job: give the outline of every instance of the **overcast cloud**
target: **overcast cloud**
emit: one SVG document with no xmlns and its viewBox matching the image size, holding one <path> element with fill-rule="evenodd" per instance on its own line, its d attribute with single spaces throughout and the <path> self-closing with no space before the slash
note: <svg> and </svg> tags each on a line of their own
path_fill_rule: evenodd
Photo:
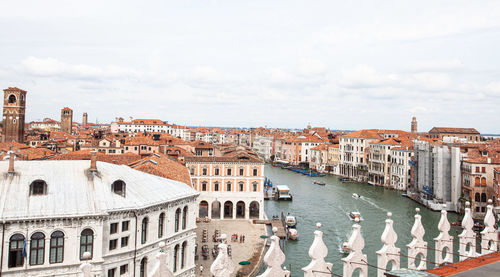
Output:
<svg viewBox="0 0 500 277">
<path fill-rule="evenodd" d="M 301 128 L 308 124 L 336 129 L 388 128 L 409 130 L 412 115 L 417 117 L 420 131 L 426 131 L 435 126 L 474 127 L 483 133 L 500 133 L 500 1 L 289 1 L 201 1 L 21 1 L 1 0 L 0 5 L 0 84 L 2 88 L 17 86 L 28 91 L 27 121 L 39 120 L 45 117 L 59 119 L 60 109 L 66 106 L 73 108 L 78 123 L 83 112 L 88 112 L 90 121 L 111 122 L 115 117 L 158 118 L 174 123 L 190 125 L 256 127 L 260 126 Z"/>
</svg>

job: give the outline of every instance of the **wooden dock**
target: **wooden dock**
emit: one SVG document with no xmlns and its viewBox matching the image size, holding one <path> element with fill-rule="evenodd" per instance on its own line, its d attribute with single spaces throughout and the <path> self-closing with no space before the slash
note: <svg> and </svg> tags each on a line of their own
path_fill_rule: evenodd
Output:
<svg viewBox="0 0 500 277">
<path fill-rule="evenodd" d="M 281 219 L 275 219 L 273 220 L 254 220 L 254 224 L 262 224 L 271 225 L 272 228 L 276 227 L 277 228 L 277 232 L 274 234 L 277 236 L 281 239 L 287 239 L 286 227 Z"/>
</svg>

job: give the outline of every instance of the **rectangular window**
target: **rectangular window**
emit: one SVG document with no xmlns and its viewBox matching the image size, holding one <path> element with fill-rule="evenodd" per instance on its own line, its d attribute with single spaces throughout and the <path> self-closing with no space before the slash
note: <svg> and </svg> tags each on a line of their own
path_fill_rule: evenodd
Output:
<svg viewBox="0 0 500 277">
<path fill-rule="evenodd" d="M 112 239 L 114 240 L 110 240 L 109 243 L 109 250 L 113 250 L 116 249 L 117 245 L 117 239 Z"/>
<path fill-rule="evenodd" d="M 110 234 L 114 234 L 117 233 L 118 229 L 118 223 L 111 223 L 110 226 Z"/>
<path fill-rule="evenodd" d="M 202 171 L 202 175 L 206 176 L 207 174 L 207 168 L 203 168 Z"/>
<path fill-rule="evenodd" d="M 476 167 L 476 172 L 479 173 L 480 171 L 479 167 Z"/>
<path fill-rule="evenodd" d="M 117 268 L 112 268 L 114 269 L 109 269 L 108 271 L 108 275 L 106 276 L 111 277 L 115 277 L 116 269 Z"/>
<path fill-rule="evenodd" d="M 206 191 L 207 189 L 207 185 L 204 181 L 204 183 L 202 183 L 202 191 Z"/>
<path fill-rule="evenodd" d="M 128 246 L 129 237 L 128 236 L 126 237 L 122 237 L 121 240 L 121 247 L 125 247 Z"/>
<path fill-rule="evenodd" d="M 232 169 L 231 168 L 227 168 L 227 176 L 231 176 L 232 174 Z"/>
<path fill-rule="evenodd" d="M 240 168 L 239 171 L 239 175 L 242 176 L 244 175 L 244 168 Z"/>
<path fill-rule="evenodd" d="M 255 168 L 253 170 L 253 176 L 258 176 L 258 170 L 259 169 Z"/>
<path fill-rule="evenodd" d="M 129 227 L 129 221 L 123 221 L 122 224 L 122 232 L 127 231 L 128 231 Z"/>
<path fill-rule="evenodd" d="M 120 275 L 123 275 L 127 273 L 128 271 L 128 264 L 126 264 L 121 266 L 120 267 Z"/>
<path fill-rule="evenodd" d="M 486 173 L 486 171 L 485 167 L 482 167 L 482 173 Z"/>
<path fill-rule="evenodd" d="M 215 168 L 214 173 L 217 177 L 219 174 L 219 168 Z"/>
</svg>

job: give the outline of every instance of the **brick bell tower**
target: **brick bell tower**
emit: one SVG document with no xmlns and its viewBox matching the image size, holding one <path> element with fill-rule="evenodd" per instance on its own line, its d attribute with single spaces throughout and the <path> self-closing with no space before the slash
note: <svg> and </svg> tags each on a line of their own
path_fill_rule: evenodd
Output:
<svg viewBox="0 0 500 277">
<path fill-rule="evenodd" d="M 73 110 L 67 107 L 66 107 L 61 110 L 61 131 L 64 132 L 71 134 L 72 133 L 72 129 L 73 121 L 72 122 L 73 114 Z"/>
<path fill-rule="evenodd" d="M 2 135 L 2 142 L 17 142 L 24 143 L 25 106 L 26 108 L 26 95 L 27 91 L 25 91 L 16 87 L 10 87 L 4 90 L 3 122 Z"/>
</svg>

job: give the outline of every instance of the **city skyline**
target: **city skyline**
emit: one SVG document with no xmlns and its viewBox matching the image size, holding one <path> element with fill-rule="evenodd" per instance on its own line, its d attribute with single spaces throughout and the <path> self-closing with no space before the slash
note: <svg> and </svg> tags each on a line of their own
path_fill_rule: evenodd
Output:
<svg viewBox="0 0 500 277">
<path fill-rule="evenodd" d="M 380 7 L 370 2 L 345 3 L 326 1 L 310 6 L 302 2 L 273 2 L 191 1 L 184 3 L 159 3 L 137 6 L 124 1 L 104 3 L 90 2 L 77 4 L 54 1 L 40 3 L 20 4 L 14 1 L 2 1 L 0 8 L 9 12 L 0 15 L 1 26 L 12 26 L 15 19 L 15 28 L 0 28 L 0 47 L 4 61 L 0 67 L 0 82 L 4 88 L 15 86 L 28 91 L 26 122 L 50 117 L 59 121 L 60 109 L 67 106 L 74 110 L 75 120 L 79 122 L 83 112 L 89 113 L 89 121 L 110 122 L 116 117 L 156 118 L 183 125 L 194 126 L 303 128 L 308 124 L 336 129 L 356 130 L 370 128 L 409 130 L 412 116 L 417 116 L 419 131 L 424 132 L 435 126 L 473 127 L 482 133 L 500 133 L 499 127 L 494 124 L 500 120 L 494 106 L 500 98 L 499 70 L 495 67 L 500 57 L 495 50 L 500 43 L 496 35 L 500 30 L 500 12 L 493 1 L 475 3 L 448 1 L 437 3 L 422 1 L 418 3 L 399 1 Z"/>
</svg>

